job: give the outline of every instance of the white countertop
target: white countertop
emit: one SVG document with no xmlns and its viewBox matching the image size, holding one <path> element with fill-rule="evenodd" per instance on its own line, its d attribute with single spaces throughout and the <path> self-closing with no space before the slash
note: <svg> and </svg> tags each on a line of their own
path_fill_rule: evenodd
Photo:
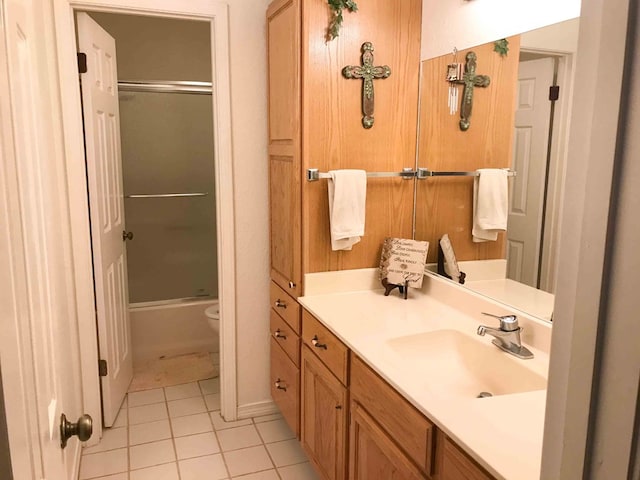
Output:
<svg viewBox="0 0 640 480">
<path fill-rule="evenodd" d="M 381 290 L 348 291 L 343 293 L 328 293 L 327 285 L 334 283 L 343 287 L 345 283 L 339 279 L 333 282 L 327 272 L 322 288 L 306 289 L 307 294 L 299 299 L 300 303 L 345 343 L 348 347 L 391 384 L 409 401 L 491 473 L 501 480 L 539 480 L 546 395 L 546 390 L 542 390 L 477 399 L 448 396 L 439 391 L 438 386 L 423 377 L 417 365 L 399 363 L 387 342 L 394 338 L 442 329 L 456 330 L 474 337 L 478 324 L 494 324 L 491 320 L 466 313 L 451 306 L 451 297 L 447 294 L 448 305 L 439 300 L 437 293 L 449 287 L 443 284 L 410 291 L 408 301 L 399 297 L 397 290 L 386 298 Z M 536 357 L 531 360 L 516 360 L 546 379 L 548 367 L 548 353 L 528 344 Z M 458 288 L 454 294 L 464 303 L 466 293 Z M 424 277 L 427 284 L 439 281 L 433 278 Z M 492 337 L 476 337 L 490 344 Z M 547 343 L 543 340 L 539 343 L 544 347 Z M 537 333 L 536 339 L 545 336 Z"/>
</svg>

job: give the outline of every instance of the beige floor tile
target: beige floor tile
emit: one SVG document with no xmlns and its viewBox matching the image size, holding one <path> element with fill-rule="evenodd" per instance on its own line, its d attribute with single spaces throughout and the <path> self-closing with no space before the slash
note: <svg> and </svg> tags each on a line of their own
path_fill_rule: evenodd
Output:
<svg viewBox="0 0 640 480">
<path fill-rule="evenodd" d="M 278 471 L 282 480 L 320 480 L 319 477 L 308 462 L 304 463 L 278 468 Z"/>
<path fill-rule="evenodd" d="M 91 480 L 129 480 L 129 476 L 126 472 L 124 473 L 120 473 L 112 475 L 97 477 Z"/>
<path fill-rule="evenodd" d="M 171 423 L 174 437 L 179 437 L 212 431 L 213 429 L 211 419 L 207 413 L 203 413 L 199 414 L 172 418 Z"/>
<path fill-rule="evenodd" d="M 127 447 L 127 428 L 123 427 L 119 428 L 107 428 L 103 430 L 103 435 L 98 445 L 90 447 L 84 448 L 81 455 L 85 455 Z"/>
<path fill-rule="evenodd" d="M 220 452 L 220 448 L 214 432 L 208 432 L 195 435 L 186 436 L 177 438 L 174 439 L 177 456 L 179 460 L 190 458 L 214 454 Z"/>
<path fill-rule="evenodd" d="M 111 428 L 117 428 L 124 427 L 128 425 L 128 408 L 122 406 Z"/>
<path fill-rule="evenodd" d="M 220 393 L 215 393 L 211 394 L 208 394 L 204 396 L 208 412 L 209 411 L 211 411 L 220 410 L 221 404 Z"/>
<path fill-rule="evenodd" d="M 306 462 L 308 460 L 298 441 L 294 439 L 267 444 L 266 446 L 276 467 L 281 467 Z"/>
<path fill-rule="evenodd" d="M 158 465 L 165 463 L 175 462 L 176 459 L 172 440 L 163 440 L 130 447 L 129 452 L 130 466 L 131 470 Z"/>
<path fill-rule="evenodd" d="M 276 470 L 266 470 L 266 471 L 245 475 L 240 476 L 232 477 L 232 480 L 281 480 Z"/>
<path fill-rule="evenodd" d="M 273 465 L 264 445 L 252 447 L 223 453 L 227 466 L 232 477 L 239 476 L 271 469 L 273 469 Z"/>
<path fill-rule="evenodd" d="M 91 478 L 109 475 L 116 473 L 126 472 L 128 467 L 127 462 L 127 448 L 114 450 L 103 452 L 82 456 L 80 468 L 79 480 L 83 480 Z"/>
<path fill-rule="evenodd" d="M 164 392 L 162 388 L 155 389 L 147 390 L 144 391 L 132 392 L 128 394 L 128 401 L 129 407 L 133 407 L 146 405 L 151 404 L 164 402 L 165 400 Z"/>
<path fill-rule="evenodd" d="M 176 400 L 168 402 L 169 415 L 173 418 L 174 417 L 192 415 L 206 412 L 207 410 L 202 396 Z"/>
<path fill-rule="evenodd" d="M 167 419 L 168 417 L 166 403 L 157 403 L 153 404 L 129 408 L 129 424 L 134 425 L 144 423 L 154 422 L 160 420 Z"/>
<path fill-rule="evenodd" d="M 280 419 L 272 421 L 256 423 L 256 427 L 262 438 L 265 443 L 269 443 L 291 439 L 296 437 L 294 432 L 289 427 L 284 419 Z"/>
<path fill-rule="evenodd" d="M 199 382 L 202 393 L 204 395 L 216 393 L 220 393 L 220 378 L 214 378 L 212 379 L 202 380 Z"/>
<path fill-rule="evenodd" d="M 179 480 L 177 464 L 176 462 L 160 465 L 131 471 L 129 480 Z"/>
<path fill-rule="evenodd" d="M 221 454 L 200 457 L 179 461 L 179 467 L 181 480 L 220 480 L 228 478 L 227 471 Z"/>
<path fill-rule="evenodd" d="M 222 430 L 241 426 L 252 425 L 252 419 L 247 419 L 239 420 L 231 422 L 227 422 L 221 417 L 220 411 L 214 411 L 210 413 L 210 417 L 213 424 L 215 430 Z"/>
<path fill-rule="evenodd" d="M 129 426 L 129 445 L 136 445 L 172 438 L 171 429 L 169 424 L 169 420 L 166 419 L 157 421 L 134 425 Z"/>
<path fill-rule="evenodd" d="M 263 444 L 262 441 L 254 425 L 250 425 L 219 431 L 217 433 L 222 451 L 229 451 Z"/>
<path fill-rule="evenodd" d="M 255 417 L 254 416 L 253 420 L 255 424 L 263 422 L 271 421 L 283 418 L 281 414 L 277 413 L 266 415 Z"/>
<path fill-rule="evenodd" d="M 168 401 L 201 396 L 202 394 L 200 390 L 199 386 L 197 382 L 190 383 L 184 384 L 167 387 L 165 387 L 165 394 Z"/>
</svg>

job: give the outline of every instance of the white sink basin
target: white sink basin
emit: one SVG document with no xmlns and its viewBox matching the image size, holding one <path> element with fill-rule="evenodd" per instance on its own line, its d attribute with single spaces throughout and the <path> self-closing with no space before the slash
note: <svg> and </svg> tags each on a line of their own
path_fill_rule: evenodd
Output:
<svg viewBox="0 0 640 480">
<path fill-rule="evenodd" d="M 527 361 L 513 357 L 489 343 L 485 343 L 456 330 L 437 330 L 429 332 L 394 338 L 387 341 L 394 357 L 417 371 L 430 390 L 436 391 L 442 394 L 470 398 L 474 398 L 483 392 L 487 392 L 494 396 L 526 392 L 546 389 L 547 379 L 526 367 Z"/>
</svg>

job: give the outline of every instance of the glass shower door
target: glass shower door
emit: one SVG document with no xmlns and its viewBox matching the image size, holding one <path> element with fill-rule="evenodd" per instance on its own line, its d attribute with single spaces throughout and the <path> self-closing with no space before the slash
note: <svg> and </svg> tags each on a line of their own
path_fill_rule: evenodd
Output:
<svg viewBox="0 0 640 480">
<path fill-rule="evenodd" d="M 125 215 L 127 230 L 133 233 L 133 239 L 127 241 L 127 261 L 130 302 L 134 304 L 165 301 L 197 297 L 217 298 L 217 264 L 212 109 L 211 95 L 160 92 L 121 91 L 119 95 L 125 200 Z"/>
</svg>

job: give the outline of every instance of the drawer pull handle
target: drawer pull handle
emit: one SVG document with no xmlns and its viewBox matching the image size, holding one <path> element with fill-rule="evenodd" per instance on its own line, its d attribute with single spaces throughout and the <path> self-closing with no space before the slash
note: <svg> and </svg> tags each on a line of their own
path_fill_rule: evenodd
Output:
<svg viewBox="0 0 640 480">
<path fill-rule="evenodd" d="M 286 340 L 286 335 L 282 334 L 283 333 L 279 330 L 281 329 L 277 329 L 273 334 L 274 337 L 278 339 Z"/>
<path fill-rule="evenodd" d="M 282 390 L 286 392 L 287 388 L 286 385 L 281 385 L 282 381 L 279 378 L 275 381 L 275 385 L 276 389 Z"/>
<path fill-rule="evenodd" d="M 335 409 L 340 410 L 342 409 L 342 405 L 336 405 Z"/>
<path fill-rule="evenodd" d="M 314 336 L 311 341 L 311 342 L 314 347 L 323 349 L 327 350 L 327 346 L 328 345 L 319 343 L 317 335 L 314 335 Z"/>
<path fill-rule="evenodd" d="M 294 287 L 295 289 L 296 285 L 294 282 L 290 281 L 289 284 L 289 288 L 293 289 Z"/>
<path fill-rule="evenodd" d="M 286 302 L 282 301 L 279 299 L 277 299 L 275 303 L 275 306 L 278 308 L 282 308 L 286 309 L 287 307 L 287 306 Z"/>
</svg>

